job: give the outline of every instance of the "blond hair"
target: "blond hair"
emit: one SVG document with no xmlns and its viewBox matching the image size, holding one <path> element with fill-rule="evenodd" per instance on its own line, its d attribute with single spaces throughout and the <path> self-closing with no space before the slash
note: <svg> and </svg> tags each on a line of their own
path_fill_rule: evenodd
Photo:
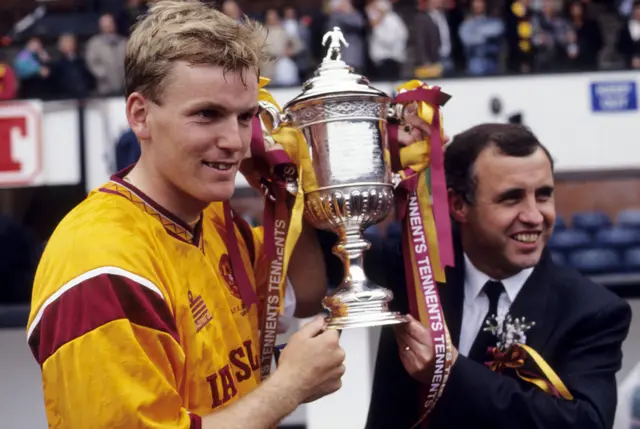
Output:
<svg viewBox="0 0 640 429">
<path fill-rule="evenodd" d="M 210 6 L 195 0 L 162 0 L 153 4 L 144 18 L 136 24 L 127 44 L 125 60 L 125 92 L 127 97 L 134 92 L 138 92 L 158 103 L 174 63 L 182 61 L 192 64 L 220 65 L 225 71 L 239 71 L 243 74 L 246 69 L 255 71 L 257 80 L 259 68 L 265 59 L 264 47 L 265 33 L 261 25 L 247 20 L 243 23 L 239 23 Z"/>
</svg>

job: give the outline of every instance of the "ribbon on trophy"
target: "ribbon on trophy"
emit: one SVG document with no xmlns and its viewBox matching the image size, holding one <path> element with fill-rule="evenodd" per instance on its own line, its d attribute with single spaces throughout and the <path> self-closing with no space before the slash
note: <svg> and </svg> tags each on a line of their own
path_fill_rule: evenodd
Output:
<svg viewBox="0 0 640 429">
<path fill-rule="evenodd" d="M 251 156 L 253 172 L 258 174 L 258 185 L 265 194 L 264 217 L 263 225 L 264 231 L 264 250 L 269 269 L 267 290 L 265 291 L 264 304 L 259 312 L 261 375 L 263 380 L 269 375 L 275 350 L 279 315 L 283 310 L 287 268 L 293 251 L 302 229 L 302 220 L 304 204 L 300 173 L 300 147 L 307 149 L 298 130 L 287 127 L 274 127 L 274 123 L 261 115 L 254 117 L 252 125 Z M 279 111 L 280 107 L 272 96 L 264 87 L 268 84 L 269 80 L 261 77 L 259 87 L 259 102 L 266 103 Z M 266 150 L 275 143 L 279 144 L 282 148 Z"/>
<path fill-rule="evenodd" d="M 506 369 L 514 370 L 517 376 L 523 380 L 533 384 L 547 394 L 567 400 L 573 400 L 573 396 L 560 378 L 547 362 L 532 348 L 524 344 L 514 344 L 504 351 L 496 347 L 490 350 L 493 360 L 485 363 L 492 371 L 500 373 Z M 543 375 L 524 368 L 526 360 L 529 356 Z"/>
<path fill-rule="evenodd" d="M 430 383 L 423 388 L 421 394 L 421 417 L 412 428 L 428 425 L 428 417 L 443 392 L 452 365 L 452 344 L 444 317 L 436 282 L 445 283 L 444 266 L 453 266 L 454 261 L 444 168 L 444 136 L 441 114 L 439 107 L 447 101 L 449 96 L 441 92 L 439 87 L 430 87 L 418 81 L 411 81 L 398 87 L 399 93 L 393 101 L 399 114 L 399 124 L 390 122 L 388 126 L 389 156 L 395 179 L 396 214 L 402 223 L 402 249 L 404 258 L 410 309 L 412 315 L 429 329 L 434 343 L 435 363 Z M 430 134 L 420 133 L 419 126 L 428 126 Z"/>
</svg>

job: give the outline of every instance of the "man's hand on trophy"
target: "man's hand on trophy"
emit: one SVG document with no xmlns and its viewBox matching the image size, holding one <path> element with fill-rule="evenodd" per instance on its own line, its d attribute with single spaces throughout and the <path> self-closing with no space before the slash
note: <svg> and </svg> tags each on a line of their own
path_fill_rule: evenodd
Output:
<svg viewBox="0 0 640 429">
<path fill-rule="evenodd" d="M 408 322 L 394 326 L 395 333 L 398 344 L 400 358 L 404 367 L 413 378 L 422 383 L 429 383 L 431 379 L 431 374 L 433 371 L 434 349 L 434 344 L 431 337 L 430 331 L 419 322 L 411 316 L 407 314 Z"/>
<path fill-rule="evenodd" d="M 345 353 L 339 344 L 339 332 L 335 330 L 325 330 L 324 316 L 318 316 L 293 335 L 281 354 L 278 363 L 278 368 L 274 375 L 279 374 L 287 385 L 287 387 L 300 403 L 311 402 L 339 390 L 342 385 L 341 378 L 345 371 L 344 363 Z"/>
<path fill-rule="evenodd" d="M 399 355 L 404 367 L 413 378 L 422 383 L 427 384 L 431 382 L 434 365 L 434 344 L 429 330 L 410 315 L 406 315 L 409 321 L 403 324 L 395 325 L 394 328 L 399 349 Z M 452 365 L 457 360 L 458 354 L 457 350 L 452 347 Z"/>
</svg>

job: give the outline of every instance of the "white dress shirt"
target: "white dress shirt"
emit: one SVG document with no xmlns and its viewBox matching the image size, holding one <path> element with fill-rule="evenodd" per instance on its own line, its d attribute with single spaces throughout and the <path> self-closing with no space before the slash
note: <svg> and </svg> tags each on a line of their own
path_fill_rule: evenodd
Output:
<svg viewBox="0 0 640 429">
<path fill-rule="evenodd" d="M 482 323 L 489 309 L 489 300 L 486 294 L 482 290 L 487 281 L 492 280 L 496 281 L 480 271 L 473 265 L 466 254 L 464 254 L 464 271 L 465 275 L 464 292 L 464 300 L 462 322 L 458 351 L 462 356 L 467 356 L 480 329 Z M 522 287 L 533 271 L 533 268 L 528 268 L 511 277 L 501 280 L 506 292 L 502 293 L 498 301 L 498 317 L 504 316 L 516 298 Z"/>
</svg>

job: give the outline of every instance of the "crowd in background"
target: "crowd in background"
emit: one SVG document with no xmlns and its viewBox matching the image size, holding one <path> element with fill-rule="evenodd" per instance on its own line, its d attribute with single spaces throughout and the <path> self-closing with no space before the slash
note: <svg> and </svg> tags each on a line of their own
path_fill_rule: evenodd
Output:
<svg viewBox="0 0 640 429">
<path fill-rule="evenodd" d="M 291 4 L 280 9 L 270 8 L 257 15 L 245 15 L 237 1 L 227 0 L 220 3 L 221 11 L 237 20 L 254 19 L 262 22 L 266 30 L 267 51 L 271 59 L 260 71 L 277 86 L 296 86 L 309 77 L 324 54 L 321 41 L 325 31 L 336 26 L 340 27 L 349 46 L 343 51 L 343 59 L 357 71 L 377 80 L 397 80 L 415 77 L 426 79 L 447 76 L 594 70 L 601 68 L 607 33 L 614 31 L 611 48 L 621 67 L 640 69 L 640 2 L 636 0 L 608 0 L 608 7 L 591 0 L 416 0 L 409 2 L 382 0 L 328 0 L 324 11 L 300 13 L 303 3 Z M 4 79 L 5 98 L 12 98 L 9 89 L 15 87 L 19 98 L 34 98 L 103 96 L 121 94 L 124 82 L 123 60 L 127 37 L 138 16 L 144 14 L 150 0 L 124 0 L 119 12 L 100 16 L 98 24 L 99 32 L 80 45 L 71 30 L 60 36 L 55 49 L 46 49 L 38 37 L 29 38 L 18 53 L 0 68 L 0 79 Z M 613 13 L 617 22 L 604 19 L 605 13 Z M 13 85 L 8 81 L 13 77 L 18 83 Z M 589 10 L 599 6 L 598 14 Z"/>
</svg>

